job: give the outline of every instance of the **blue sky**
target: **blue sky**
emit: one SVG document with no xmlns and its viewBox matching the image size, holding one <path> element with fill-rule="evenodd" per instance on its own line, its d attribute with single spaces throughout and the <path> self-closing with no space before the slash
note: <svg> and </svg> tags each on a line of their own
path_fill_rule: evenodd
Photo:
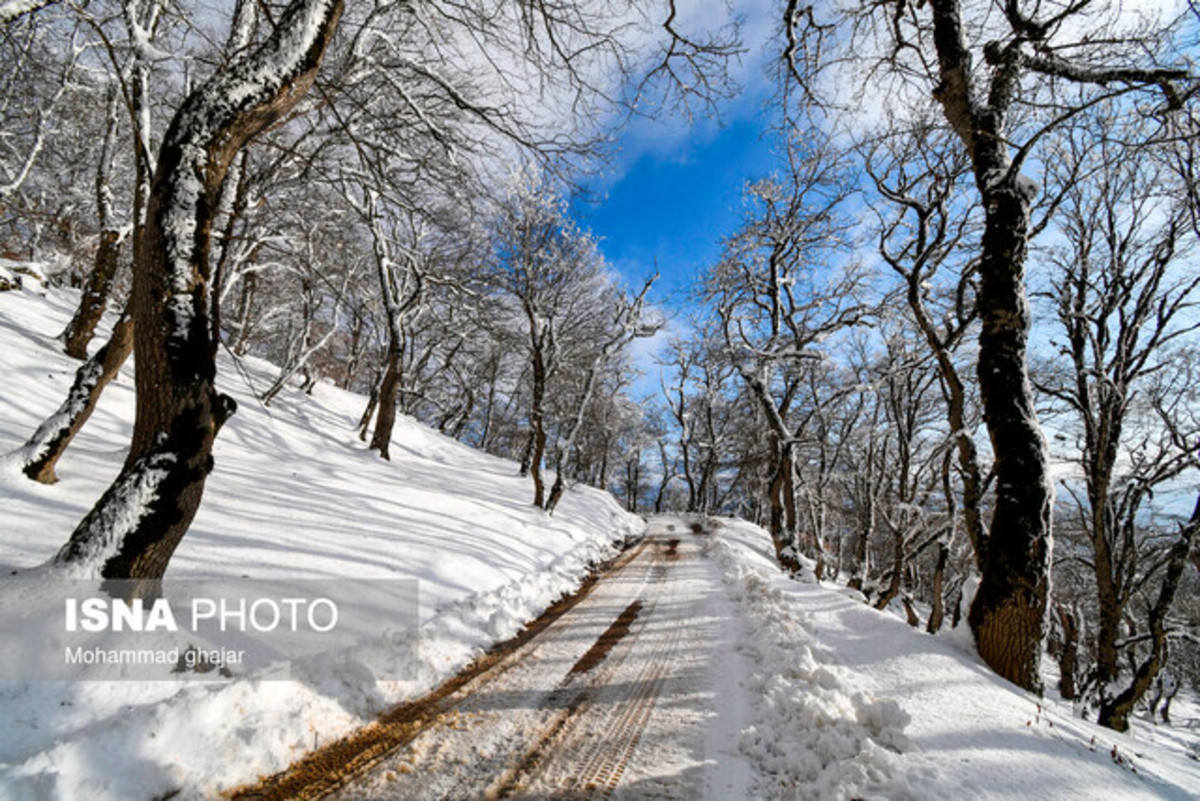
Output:
<svg viewBox="0 0 1200 801">
<path fill-rule="evenodd" d="M 687 294 L 704 268 L 718 257 L 721 238 L 733 232 L 741 221 L 742 191 L 746 181 L 767 175 L 773 169 L 770 140 L 762 134 L 770 122 L 772 84 L 767 78 L 763 64 L 777 52 L 773 38 L 779 13 L 773 0 L 735 0 L 735 9 L 742 19 L 742 40 L 747 50 L 731 67 L 732 78 L 741 87 L 738 95 L 721 104 L 719 119 L 700 117 L 690 120 L 666 113 L 657 118 L 638 118 L 621 131 L 615 144 L 618 152 L 610 170 L 585 184 L 596 202 L 574 204 L 578 222 L 593 232 L 608 263 L 634 288 L 657 269 L 660 274 L 649 301 L 667 312 L 671 324 L 653 340 L 636 342 L 633 351 L 636 366 L 646 375 L 632 386 L 635 397 L 659 393 L 659 369 L 654 359 L 672 335 L 678 335 L 686 328 Z M 724 6 L 697 4 L 686 8 L 686 13 L 723 15 L 729 11 Z"/>
<path fill-rule="evenodd" d="M 636 398 L 659 394 L 660 370 L 655 360 L 669 338 L 686 327 L 687 294 L 704 268 L 719 256 L 721 238 L 733 232 L 741 220 L 742 190 L 747 180 L 767 175 L 772 169 L 770 140 L 762 135 L 766 117 L 744 102 L 738 114 L 722 124 L 704 118 L 687 127 L 677 121 L 648 122 L 630 129 L 618 144 L 625 147 L 609 174 L 596 177 L 588 188 L 597 202 L 575 204 L 579 222 L 598 236 L 604 257 L 631 287 L 638 286 L 657 269 L 660 275 L 649 301 L 666 311 L 671 323 L 655 339 L 634 344 L 634 362 L 644 375 L 631 387 Z"/>
<path fill-rule="evenodd" d="M 763 119 L 757 114 L 737 118 L 721 126 L 705 119 L 687 129 L 661 130 L 671 141 L 663 148 L 646 142 L 646 132 L 634 132 L 632 147 L 640 151 L 622 158 L 616 175 L 602 176 L 591 185 L 600 203 L 576 205 L 581 222 L 601 240 L 601 248 L 608 262 L 632 284 L 638 284 L 657 267 L 662 276 L 654 291 L 657 303 L 675 308 L 700 271 L 718 256 L 720 238 L 733 231 L 740 221 L 741 193 L 745 180 L 766 174 L 771 168 L 769 141 L 762 137 Z"/>
</svg>

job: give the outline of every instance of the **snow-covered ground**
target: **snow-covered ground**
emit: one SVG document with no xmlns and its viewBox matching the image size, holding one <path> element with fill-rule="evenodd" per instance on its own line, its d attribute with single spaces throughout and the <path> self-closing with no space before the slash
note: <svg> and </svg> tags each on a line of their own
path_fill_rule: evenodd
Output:
<svg viewBox="0 0 1200 801">
<path fill-rule="evenodd" d="M 903 620 L 865 605 L 858 593 L 827 584 L 786 579 L 774 565 L 769 536 L 755 525 L 720 520 L 711 547 L 742 610 L 750 636 L 742 643 L 756 669 L 749 680 L 758 697 L 740 746 L 764 775 L 759 786 L 762 797 L 928 799 L 1004 798 L 1075 799 L 1200 798 L 1200 728 L 1158 727 L 1134 720 L 1134 736 L 1126 736 L 1077 718 L 1066 703 L 1036 697 L 995 676 L 977 657 L 965 627 L 934 637 L 912 630 Z"/>
<path fill-rule="evenodd" d="M 700 553 L 707 538 L 652 518 L 645 540 L 622 557 L 585 596 L 512 654 L 447 698 L 413 739 L 403 743 L 365 773 L 354 777 L 330 797 L 349 801 L 406 798 L 436 801 L 489 798 L 545 798 L 608 797 L 618 799 L 705 799 L 723 801 L 753 797 L 753 770 L 737 744 L 752 702 L 746 680 L 752 666 L 738 647 L 742 626 L 716 565 Z"/>
<path fill-rule="evenodd" d="M 207 797 L 275 770 L 370 719 L 381 707 L 431 688 L 580 582 L 588 563 L 614 554 L 614 542 L 639 533 L 644 525 L 601 492 L 577 488 L 550 518 L 529 505 L 530 488 L 509 462 L 480 455 L 409 420 L 399 421 L 390 464 L 366 451 L 353 430 L 364 399 L 323 385 L 310 397 L 284 392 L 268 410 L 255 403 L 234 365 L 222 361 L 223 389 L 237 397 L 241 409 L 220 434 L 203 507 L 171 565 L 169 577 L 416 578 L 420 583 L 420 651 L 414 680 L 377 682 L 359 673 L 310 674 L 307 681 L 147 682 L 0 682 L 0 799 L 130 799 Z M 774 565 L 767 533 L 746 523 L 720 520 L 702 540 L 705 560 L 691 562 L 693 584 L 710 588 L 702 599 L 676 598 L 679 611 L 706 619 L 713 653 L 699 692 L 682 685 L 691 706 L 711 697 L 712 712 L 679 740 L 697 759 L 661 760 L 638 770 L 662 794 L 674 786 L 760 798 L 1192 798 L 1200 796 L 1200 729 L 1135 723 L 1135 736 L 1120 735 L 1081 720 L 1063 702 L 1035 698 L 996 678 L 981 664 L 963 630 L 931 638 L 833 585 L 786 579 Z M 131 429 L 132 381 L 127 368 L 58 468 L 60 483 L 46 488 L 23 479 L 11 461 L 0 462 L 0 571 L 28 569 L 50 558 L 119 468 Z M 35 280 L 24 280 L 24 289 L 0 294 L 0 455 L 14 449 L 63 398 L 75 367 L 52 342 L 72 310 L 74 294 L 40 290 Z M 257 386 L 268 384 L 274 368 L 251 360 L 244 368 Z M 701 781 L 670 775 L 673 765 L 695 765 L 704 763 Z M 689 522 L 660 519 L 655 529 Z"/>
<path fill-rule="evenodd" d="M 239 371 L 222 355 L 221 388 L 238 399 L 239 411 L 220 434 L 202 508 L 171 563 L 167 578 L 417 578 L 422 626 L 414 680 L 376 683 L 371 677 L 330 673 L 309 681 L 0 683 L 0 798 L 139 799 L 181 790 L 179 797 L 203 797 L 285 767 L 302 753 L 371 719 L 380 707 L 429 689 L 495 641 L 506 639 L 563 593 L 578 585 L 591 562 L 609 557 L 616 542 L 639 533 L 644 523 L 602 492 L 578 487 L 567 495 L 552 518 L 531 506 L 531 487 L 511 463 L 478 453 L 405 418 L 397 421 L 391 462 L 384 462 L 357 440 L 354 428 L 366 399 L 322 384 L 311 397 L 285 392 L 267 409 L 255 401 Z M 131 366 L 127 366 L 58 467 L 59 483 L 44 487 L 22 477 L 11 458 L 0 464 L 0 575 L 49 560 L 119 469 L 132 427 L 133 393 Z M 76 294 L 42 289 L 26 276 L 22 291 L 0 292 L 0 455 L 13 451 L 64 398 L 78 364 L 59 352 L 54 341 L 72 312 Z M 268 385 L 275 368 L 250 359 L 244 366 L 257 387 Z"/>
</svg>

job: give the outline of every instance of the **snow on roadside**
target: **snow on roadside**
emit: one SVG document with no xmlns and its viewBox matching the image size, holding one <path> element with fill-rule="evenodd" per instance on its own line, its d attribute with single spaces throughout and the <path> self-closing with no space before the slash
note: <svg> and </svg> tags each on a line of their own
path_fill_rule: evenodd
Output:
<svg viewBox="0 0 1200 801">
<path fill-rule="evenodd" d="M 177 799 L 206 797 L 281 769 L 306 752 L 370 720 L 381 708 L 431 689 L 493 643 L 511 636 L 562 594 L 578 586 L 591 564 L 612 555 L 621 541 L 640 533 L 643 524 L 604 493 L 580 486 L 567 495 L 552 518 L 530 505 L 531 487 L 510 462 L 478 453 L 409 419 L 397 420 L 391 463 L 370 454 L 355 436 L 355 424 L 366 399 L 322 384 L 311 397 L 285 391 L 269 409 L 259 405 L 232 364 L 222 361 L 220 381 L 241 407 L 218 437 L 203 506 L 171 564 L 167 578 L 416 578 L 419 582 L 421 624 L 418 662 L 411 681 L 379 681 L 331 661 L 306 667 L 303 681 L 268 681 L 253 677 L 224 682 L 0 682 L 0 798 L 143 799 L 178 792 Z M 0 569 L 29 569 L 51 557 L 119 469 L 132 430 L 132 369 L 127 365 L 58 467 L 60 483 L 48 487 L 25 480 L 11 460 L 0 466 Z M 0 394 L 0 455 L 14 450 L 61 401 L 78 363 L 61 354 L 53 338 L 65 325 L 76 298 L 74 293 L 28 288 L 0 293 L 0 372 L 7 380 Z M 260 388 L 274 379 L 275 367 L 247 359 L 244 374 Z"/>
<path fill-rule="evenodd" d="M 773 562 L 769 536 L 758 527 L 739 521 L 719 520 L 710 548 L 754 628 L 751 659 L 759 664 L 758 682 L 762 696 L 753 725 L 743 732 L 742 747 L 764 773 L 762 797 L 839 799 L 856 798 L 917 799 L 944 798 L 1079 799 L 1197 798 L 1200 794 L 1200 764 L 1174 739 L 1144 727 L 1133 736 L 1119 734 L 1076 717 L 1069 704 L 1025 692 L 992 674 L 976 655 L 965 627 L 933 637 L 910 628 L 903 620 L 865 605 L 858 593 L 813 581 L 785 579 Z"/>
<path fill-rule="evenodd" d="M 900 753 L 910 747 L 904 732 L 909 717 L 894 700 L 877 698 L 854 687 L 852 675 L 832 662 L 826 649 L 817 640 L 809 616 L 789 604 L 788 589 L 791 584 L 758 547 L 766 533 L 757 527 L 740 521 L 722 520 L 708 548 L 723 571 L 731 595 L 740 606 L 751 636 L 742 644 L 756 668 L 746 685 L 759 698 L 752 723 L 741 732 L 740 748 L 754 763 L 760 775 L 757 797 L 806 799 L 863 798 L 876 794 L 895 771 Z"/>
</svg>

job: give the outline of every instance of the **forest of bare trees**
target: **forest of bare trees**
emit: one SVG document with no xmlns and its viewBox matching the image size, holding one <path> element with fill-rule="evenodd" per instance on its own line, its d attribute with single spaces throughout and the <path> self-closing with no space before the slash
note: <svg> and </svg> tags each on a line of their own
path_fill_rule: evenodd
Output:
<svg viewBox="0 0 1200 801">
<path fill-rule="evenodd" d="M 1059 691 L 1104 724 L 1123 731 L 1139 707 L 1166 720 L 1180 686 L 1200 687 L 1197 531 L 1200 527 L 1200 201 L 1196 173 L 1200 78 L 1194 70 L 1200 9 L 1188 3 L 1134 9 L 1086 0 L 882 0 L 860 5 L 780 3 L 768 63 L 773 170 L 746 178 L 742 216 L 723 233 L 719 258 L 698 264 L 686 304 L 658 297 L 654 273 L 621 279 L 605 261 L 600 241 L 577 221 L 575 188 L 602 156 L 611 130 L 633 113 L 680 115 L 719 109 L 740 44 L 734 27 L 687 29 L 674 2 L 300 0 L 199 5 L 152 0 L 0 3 L 0 257 L 40 264 L 54 283 L 79 289 L 79 307 L 60 339 L 80 368 L 60 408 L 29 436 L 20 458 L 30 481 L 55 482 L 57 462 L 127 358 L 136 361 L 137 420 L 123 470 L 55 557 L 73 573 L 158 580 L 202 501 L 214 440 L 236 408 L 217 388 L 217 366 L 257 356 L 277 366 L 273 382 L 252 388 L 262 404 L 326 380 L 365 398 L 357 436 L 387 460 L 398 415 L 410 415 L 468 445 L 513 459 L 529 477 L 529 500 L 550 514 L 573 482 L 611 489 L 631 511 L 739 515 L 769 530 L 782 569 L 846 585 L 929 632 L 969 625 L 982 659 L 1014 684 L 1042 691 L 1041 656 L 1048 650 L 1059 666 Z M 660 394 L 648 401 L 633 394 L 636 343 L 660 334 Z"/>
</svg>

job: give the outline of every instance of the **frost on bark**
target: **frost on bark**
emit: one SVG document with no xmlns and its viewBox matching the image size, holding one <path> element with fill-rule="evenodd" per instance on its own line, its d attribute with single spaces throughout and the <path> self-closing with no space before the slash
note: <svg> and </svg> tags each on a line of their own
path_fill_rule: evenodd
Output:
<svg viewBox="0 0 1200 801">
<path fill-rule="evenodd" d="M 185 99 L 163 139 L 149 199 L 145 231 L 136 244 L 131 309 L 134 322 L 137 404 L 132 446 L 122 471 L 54 559 L 72 573 L 110 578 L 160 579 L 199 506 L 206 478 L 213 466 L 211 450 L 218 429 L 235 409 L 231 399 L 215 392 L 215 351 L 210 319 L 209 244 L 223 181 L 233 159 L 249 140 L 293 109 L 311 86 L 342 9 L 342 0 L 294 0 L 283 12 L 273 33 L 263 44 L 222 69 Z"/>
<path fill-rule="evenodd" d="M 26 476 L 36 481 L 49 484 L 57 481 L 55 470 L 58 461 L 92 414 L 104 389 L 118 373 L 133 348 L 132 319 L 127 309 L 116 324 L 108 342 L 78 369 L 66 399 L 56 412 L 41 424 L 23 447 L 22 469 Z"/>
</svg>

